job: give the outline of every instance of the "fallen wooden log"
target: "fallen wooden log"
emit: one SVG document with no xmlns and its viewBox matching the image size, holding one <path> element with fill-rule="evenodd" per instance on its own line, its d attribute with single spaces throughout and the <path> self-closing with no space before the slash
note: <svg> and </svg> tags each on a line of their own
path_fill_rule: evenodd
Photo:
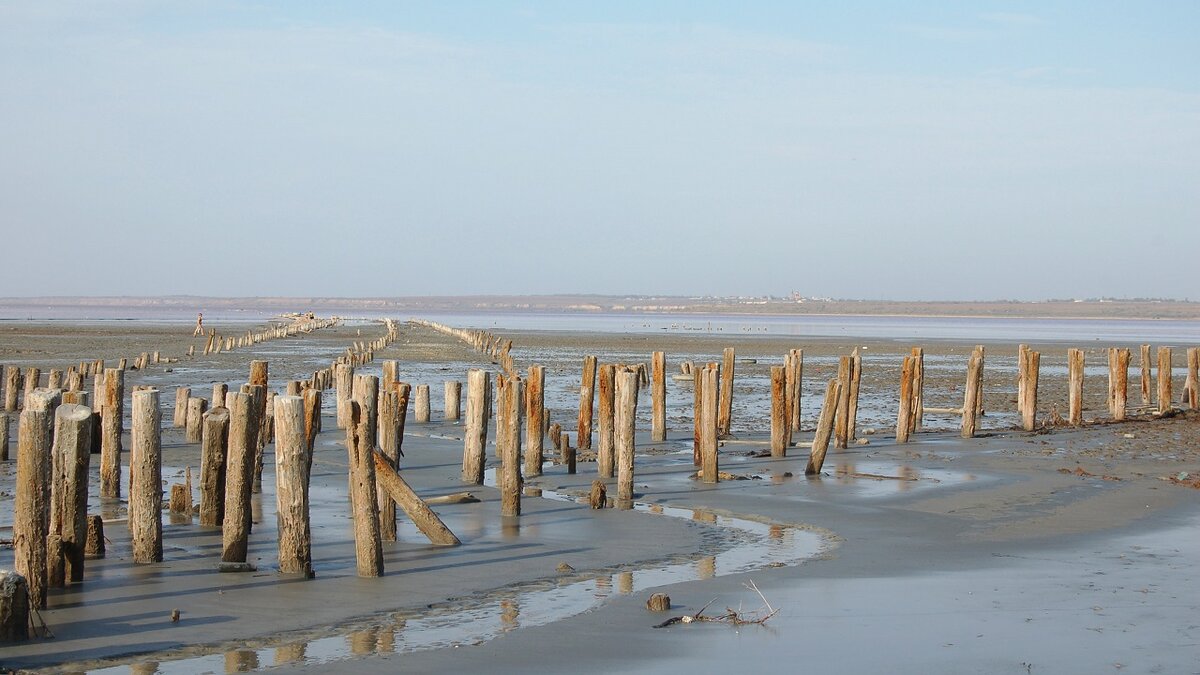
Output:
<svg viewBox="0 0 1200 675">
<path fill-rule="evenodd" d="M 460 541 L 396 471 L 390 461 L 380 451 L 374 450 L 374 459 L 377 483 L 395 502 L 406 514 L 423 534 L 425 534 L 432 544 L 442 546 L 460 545 Z"/>
</svg>

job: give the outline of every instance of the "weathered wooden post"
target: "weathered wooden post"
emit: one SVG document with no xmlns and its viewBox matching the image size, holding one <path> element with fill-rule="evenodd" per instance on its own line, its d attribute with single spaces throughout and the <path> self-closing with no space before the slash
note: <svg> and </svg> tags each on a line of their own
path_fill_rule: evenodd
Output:
<svg viewBox="0 0 1200 675">
<path fill-rule="evenodd" d="M 692 372 L 693 378 L 693 463 L 697 468 L 702 465 L 701 445 L 703 422 L 703 390 L 704 380 L 699 369 Z"/>
<path fill-rule="evenodd" d="M 10 414 L 6 412 L 0 412 L 0 461 L 9 461 L 9 456 Z"/>
<path fill-rule="evenodd" d="M 1141 393 L 1143 406 L 1151 404 L 1151 358 L 1150 353 L 1151 345 L 1147 344 L 1142 344 L 1140 348 L 1141 382 Z"/>
<path fill-rule="evenodd" d="M 903 357 L 900 382 L 899 407 L 896 430 L 896 442 L 900 444 L 908 442 L 912 424 L 912 410 L 913 396 L 912 392 L 915 366 L 915 357 L 910 355 Z"/>
<path fill-rule="evenodd" d="M 786 368 L 785 383 L 787 394 L 788 428 L 788 445 L 790 445 L 794 433 L 801 430 L 802 404 L 803 356 L 803 350 L 794 348 L 789 350 L 785 363 Z"/>
<path fill-rule="evenodd" d="M 101 413 L 101 427 L 100 496 L 106 498 L 119 498 L 121 494 L 121 464 L 124 400 L 124 370 L 109 368 L 104 370 L 103 391 L 96 397 Z"/>
<path fill-rule="evenodd" d="M 770 427 L 770 449 L 772 457 L 786 457 L 786 452 L 789 420 L 787 408 L 787 366 L 771 366 L 770 373 L 771 408 Z"/>
<path fill-rule="evenodd" d="M 1020 345 L 1018 353 L 1018 406 L 1022 427 L 1026 431 L 1033 431 L 1036 426 L 1037 399 L 1040 370 L 1040 352 L 1031 350 L 1027 345 Z"/>
<path fill-rule="evenodd" d="M 399 411 L 399 396 L 394 382 L 390 388 L 379 388 L 378 425 L 379 450 L 394 465 L 398 464 L 400 456 L 398 437 L 400 432 L 398 419 Z M 395 504 L 379 486 L 380 474 L 377 469 L 376 474 L 377 483 L 376 488 L 378 504 L 380 534 L 382 541 L 397 541 L 397 532 Z"/>
<path fill-rule="evenodd" d="M 1158 412 L 1165 413 L 1171 409 L 1172 396 L 1171 383 L 1171 347 L 1158 347 Z"/>
<path fill-rule="evenodd" d="M 32 608 L 38 609 L 46 607 L 48 565 L 46 543 L 49 531 L 51 457 L 53 433 L 51 411 L 54 407 L 52 390 L 34 390 L 27 393 L 18 426 L 17 472 L 13 510 L 13 567 L 27 582 L 29 603 Z"/>
<path fill-rule="evenodd" d="M 497 448 L 501 463 L 499 470 L 498 482 L 501 494 L 501 516 L 519 516 L 521 512 L 521 413 L 523 390 L 521 379 L 515 377 L 503 376 L 498 379 L 499 388 L 498 395 L 500 399 L 497 409 Z"/>
<path fill-rule="evenodd" d="M 185 428 L 187 423 L 188 405 L 191 390 L 190 387 L 177 387 L 175 394 L 175 405 L 173 411 L 173 428 Z"/>
<path fill-rule="evenodd" d="M 30 608 L 30 598 L 27 578 L 16 571 L 0 570 L 0 643 L 15 642 L 29 640 Z"/>
<path fill-rule="evenodd" d="M 651 442 L 661 442 L 666 440 L 666 373 L 665 352 L 661 351 L 652 352 L 651 367 L 652 405 Z"/>
<path fill-rule="evenodd" d="M 1198 371 L 1200 371 L 1200 348 L 1192 347 L 1187 349 L 1187 373 L 1185 385 L 1187 396 L 1187 405 L 1189 409 L 1194 410 L 1200 409 L 1200 392 L 1198 392 Z"/>
<path fill-rule="evenodd" d="M 161 412 L 159 406 L 159 392 L 156 388 L 134 392 L 132 399 L 132 415 L 129 506 L 129 529 L 132 541 L 134 563 L 146 563 L 163 562 L 161 513 L 162 509 L 161 432 Z"/>
<path fill-rule="evenodd" d="M 227 384 L 223 382 L 217 382 L 212 385 L 211 403 L 211 407 L 225 407 L 226 396 L 227 396 L 229 390 Z"/>
<path fill-rule="evenodd" d="M 696 376 L 698 382 L 703 377 L 700 412 L 700 447 L 702 480 L 707 483 L 716 483 L 719 479 L 718 441 L 718 398 L 720 394 L 718 383 L 718 365 L 708 363 Z"/>
<path fill-rule="evenodd" d="M 414 387 L 414 408 L 415 421 L 419 423 L 426 423 L 430 421 L 430 388 L 428 384 L 419 384 Z"/>
<path fill-rule="evenodd" d="M 1084 362 L 1084 355 L 1082 350 L 1071 347 L 1068 351 L 1068 399 L 1069 423 L 1073 426 L 1079 426 L 1083 424 L 1082 409 Z"/>
<path fill-rule="evenodd" d="M 322 394 L 321 390 L 317 388 L 304 389 L 302 397 L 304 402 L 305 422 L 305 430 L 306 446 L 308 454 L 308 471 L 311 476 L 311 466 L 315 449 L 315 439 L 321 428 L 321 416 Z"/>
<path fill-rule="evenodd" d="M 62 389 L 63 374 L 60 369 L 51 369 L 48 374 L 47 384 L 47 388 L 52 389 Z"/>
<path fill-rule="evenodd" d="M 847 441 L 856 441 L 857 415 L 862 369 L 862 360 L 859 348 L 855 347 L 851 355 L 849 379 L 850 392 L 848 397 L 847 410 Z"/>
<path fill-rule="evenodd" d="M 444 383 L 444 419 L 450 421 L 456 421 L 460 419 L 461 415 L 461 394 L 462 382 L 455 380 L 449 380 Z"/>
<path fill-rule="evenodd" d="M 835 448 L 844 449 L 848 447 L 849 435 L 849 415 L 852 369 L 852 357 L 843 355 L 839 360 L 837 375 L 839 386 L 839 396 L 835 418 L 834 439 Z"/>
<path fill-rule="evenodd" d="M 253 412 L 253 397 L 246 392 L 231 392 L 227 398 L 230 417 L 227 449 L 225 503 L 222 529 L 223 541 L 222 562 L 236 564 L 245 563 L 251 516 L 250 508 L 254 463 L 254 447 L 257 432 Z"/>
<path fill-rule="evenodd" d="M 36 367 L 26 367 L 23 379 L 24 389 L 24 396 L 27 398 L 35 389 L 39 387 L 41 372 L 40 368 Z"/>
<path fill-rule="evenodd" d="M 382 376 L 380 384 L 381 391 L 394 391 L 395 384 L 399 382 L 399 365 L 397 360 L 385 360 L 382 364 Z"/>
<path fill-rule="evenodd" d="M 719 404 L 717 431 L 719 439 L 730 435 L 732 422 L 732 405 L 735 364 L 735 348 L 728 347 L 723 349 L 721 370 L 719 376 Z"/>
<path fill-rule="evenodd" d="M 533 365 L 528 368 L 528 375 L 525 398 L 526 414 L 526 437 L 524 451 L 524 472 L 527 477 L 534 477 L 542 475 L 545 426 L 544 390 L 545 375 L 543 365 Z"/>
<path fill-rule="evenodd" d="M 580 450 L 591 450 L 591 437 L 594 393 L 597 369 L 597 360 L 595 356 L 588 355 L 584 357 L 580 394 L 580 399 L 578 420 L 577 445 Z"/>
<path fill-rule="evenodd" d="M 967 376 L 966 384 L 964 388 L 964 403 L 962 413 L 961 435 L 964 439 L 974 437 L 977 428 L 981 402 L 984 360 L 984 351 L 982 345 L 976 345 L 968 361 Z"/>
<path fill-rule="evenodd" d="M 279 568 L 281 573 L 299 573 L 307 576 L 311 569 L 311 540 L 309 514 L 308 467 L 303 402 L 299 396 L 278 396 L 274 399 L 276 432 L 275 446 Z"/>
<path fill-rule="evenodd" d="M 1128 373 L 1131 357 L 1130 349 L 1116 349 L 1115 354 L 1115 381 L 1113 391 L 1113 408 L 1112 413 L 1114 420 L 1120 421 L 1126 419 L 1127 407 Z"/>
<path fill-rule="evenodd" d="M 352 395 L 354 371 L 354 366 L 342 363 L 334 365 L 335 387 L 336 419 L 337 428 L 345 430 L 347 413 L 346 406 Z"/>
<path fill-rule="evenodd" d="M 63 566 L 65 578 L 74 584 L 83 581 L 84 559 L 84 546 L 86 541 L 88 492 L 92 423 L 90 407 L 64 403 L 55 410 L 56 421 L 53 445 L 53 465 L 54 477 L 51 495 L 51 512 L 50 531 L 60 536 L 64 557 Z"/>
<path fill-rule="evenodd" d="M 208 407 L 208 401 L 203 398 L 195 397 L 189 397 L 186 404 L 185 424 L 186 428 L 185 438 L 187 443 L 197 443 L 201 442 L 202 432 L 203 416 Z"/>
<path fill-rule="evenodd" d="M 464 436 L 464 456 L 461 481 L 482 486 L 486 459 L 485 452 L 488 430 L 488 397 L 491 390 L 490 373 L 480 369 L 470 369 L 468 373 L 468 392 L 466 408 L 466 430 Z"/>
<path fill-rule="evenodd" d="M 17 412 L 19 408 L 19 398 L 22 387 L 22 373 L 19 367 L 13 366 L 8 366 L 5 375 L 5 390 L 4 409 L 8 412 Z"/>
<path fill-rule="evenodd" d="M 374 447 L 377 431 L 378 377 L 371 375 L 355 375 L 352 387 L 352 394 L 347 422 L 347 439 L 346 444 L 349 456 L 352 504 L 353 508 L 357 571 L 359 577 L 375 577 L 384 574 L 374 464 Z"/>
<path fill-rule="evenodd" d="M 202 422 L 200 484 L 200 504 L 199 521 L 201 526 L 212 527 L 220 526 L 224 518 L 226 479 L 226 459 L 228 452 L 228 444 L 230 420 L 229 410 L 224 407 L 214 407 L 204 414 Z"/>
<path fill-rule="evenodd" d="M 598 475 L 602 478 L 612 478 L 614 471 L 614 446 L 615 398 L 614 383 L 616 368 L 614 364 L 601 364 L 598 369 L 597 391 L 598 395 L 598 415 L 597 419 L 598 435 L 597 465 Z"/>
<path fill-rule="evenodd" d="M 1114 410 L 1115 402 L 1117 348 L 1113 347 L 1109 347 L 1106 351 L 1107 356 L 1108 376 L 1107 408 L 1110 415 L 1114 415 Z"/>
<path fill-rule="evenodd" d="M 821 410 L 818 419 L 815 434 L 806 468 L 805 475 L 816 475 L 820 473 L 834 429 L 835 421 L 839 406 L 841 384 L 839 380 L 832 379 L 828 382 Z"/>
<path fill-rule="evenodd" d="M 617 459 L 618 501 L 628 502 L 633 499 L 634 463 L 635 449 L 636 415 L 639 386 L 639 373 L 635 370 L 625 368 L 616 373 L 615 390 L 616 405 L 615 410 L 615 447 Z"/>
</svg>

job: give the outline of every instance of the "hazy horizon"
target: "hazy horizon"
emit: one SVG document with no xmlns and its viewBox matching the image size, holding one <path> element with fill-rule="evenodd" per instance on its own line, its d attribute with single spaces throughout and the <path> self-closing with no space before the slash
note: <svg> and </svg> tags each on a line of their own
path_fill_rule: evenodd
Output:
<svg viewBox="0 0 1200 675">
<path fill-rule="evenodd" d="M 911 302 L 1188 297 L 1200 242 L 1200 83 L 1194 27 L 1200 24 L 1200 3 L 1181 1 L 1135 7 L 1077 2 L 976 5 L 860 2 L 830 6 L 783 3 L 464 3 L 420 4 L 116 1 L 0 4 L 0 212 L 8 263 L 0 294 L 16 296 L 212 295 L 228 297 L 391 297 L 456 295 L 785 295 Z"/>
</svg>

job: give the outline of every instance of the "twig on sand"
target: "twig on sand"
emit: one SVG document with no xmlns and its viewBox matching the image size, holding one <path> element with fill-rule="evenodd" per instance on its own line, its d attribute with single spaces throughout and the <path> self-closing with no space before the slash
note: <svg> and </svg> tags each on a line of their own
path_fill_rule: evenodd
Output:
<svg viewBox="0 0 1200 675">
<path fill-rule="evenodd" d="M 653 626 L 655 628 L 663 628 L 679 623 L 688 624 L 698 622 L 716 622 L 737 625 L 763 624 L 778 613 L 779 609 L 773 608 L 759 589 L 751 579 L 744 587 L 754 591 L 764 603 L 763 607 L 750 613 L 743 613 L 728 607 L 723 615 L 707 616 L 703 613 L 715 600 L 710 601 L 694 614 L 673 617 Z"/>
</svg>

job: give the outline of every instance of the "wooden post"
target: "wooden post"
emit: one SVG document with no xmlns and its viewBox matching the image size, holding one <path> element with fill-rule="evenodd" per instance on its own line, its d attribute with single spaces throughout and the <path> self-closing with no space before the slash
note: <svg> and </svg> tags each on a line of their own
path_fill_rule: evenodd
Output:
<svg viewBox="0 0 1200 675">
<path fill-rule="evenodd" d="M 51 511 L 50 532 L 60 535 L 64 557 L 63 566 L 65 578 L 74 583 L 82 582 L 84 566 L 84 547 L 86 540 L 88 493 L 91 439 L 91 408 L 82 405 L 62 404 L 55 411 L 56 420 L 53 444 L 53 484 L 51 492 Z"/>
<path fill-rule="evenodd" d="M 347 414 L 346 406 L 352 395 L 354 371 L 354 367 L 347 364 L 338 363 L 334 366 L 335 384 L 336 422 L 338 429 L 345 429 L 347 424 L 346 418 Z"/>
<path fill-rule="evenodd" d="M 428 384 L 418 384 L 414 388 L 415 421 L 419 423 L 428 423 L 431 417 L 430 410 L 430 388 Z"/>
<path fill-rule="evenodd" d="M 831 438 L 834 432 L 835 423 L 839 408 L 841 382 L 837 379 L 832 379 L 827 384 L 826 391 L 817 423 L 815 434 L 806 468 L 806 475 L 818 475 L 822 468 Z"/>
<path fill-rule="evenodd" d="M 1021 345 L 1018 354 L 1018 408 L 1021 419 L 1022 428 L 1026 431 L 1033 431 L 1036 426 L 1037 399 L 1040 370 L 1040 352 L 1029 349 L 1027 345 Z"/>
<path fill-rule="evenodd" d="M 1192 347 L 1187 349 L 1187 373 L 1185 387 L 1187 394 L 1187 405 L 1189 409 L 1194 410 L 1200 409 L 1200 392 L 1198 392 L 1198 372 L 1200 372 L 1200 348 Z"/>
<path fill-rule="evenodd" d="M 351 494 L 354 517 L 354 526 L 357 572 L 359 577 L 373 577 L 382 576 L 384 572 L 378 514 L 378 505 L 374 464 L 374 445 L 377 434 L 378 377 L 371 375 L 356 375 L 353 380 L 352 395 L 347 422 L 347 446 L 350 468 Z"/>
<path fill-rule="evenodd" d="M 400 455 L 398 439 L 399 429 L 399 396 L 394 382 L 390 388 L 381 388 L 379 392 L 378 413 L 378 426 L 379 450 L 394 464 L 398 464 Z M 376 488 L 378 504 L 380 535 L 383 541 L 397 541 L 397 532 L 395 504 L 380 487 L 380 473 L 376 471 Z"/>
<path fill-rule="evenodd" d="M 398 362 L 395 360 L 385 360 L 382 364 L 382 378 L 380 384 L 381 391 L 394 391 L 395 384 L 400 381 L 399 376 Z"/>
<path fill-rule="evenodd" d="M 466 430 L 464 436 L 464 456 L 461 478 L 463 482 L 482 485 L 486 460 L 485 451 L 488 432 L 488 397 L 491 391 L 490 373 L 480 369 L 470 369 L 468 373 L 468 394 L 466 408 Z"/>
<path fill-rule="evenodd" d="M 105 541 L 102 516 L 98 515 L 89 515 L 87 518 L 87 532 L 84 553 L 85 559 L 101 559 L 105 557 L 106 553 Z"/>
<path fill-rule="evenodd" d="M 24 409 L 19 418 L 16 483 L 13 507 L 13 569 L 27 580 L 29 603 L 33 609 L 45 608 L 46 604 L 48 567 L 46 541 L 49 531 L 49 512 L 51 461 L 53 431 L 50 396 L 41 395 L 44 391 L 36 393 L 31 391 L 26 395 Z"/>
<path fill-rule="evenodd" d="M 962 414 L 961 435 L 964 439 L 974 437 L 977 429 L 980 406 L 980 399 L 982 392 L 982 383 L 984 360 L 983 347 L 977 345 L 973 351 L 968 361 L 966 384 L 964 388 L 964 402 Z"/>
<path fill-rule="evenodd" d="M 617 465 L 618 491 L 618 501 L 628 502 L 633 499 L 634 462 L 635 450 L 636 415 L 639 387 L 639 373 L 633 369 L 624 369 L 616 373 L 615 390 L 615 445 Z"/>
<path fill-rule="evenodd" d="M 374 455 L 376 475 L 378 484 L 394 504 L 399 506 L 433 545 L 442 546 L 460 545 L 460 541 L 397 472 L 393 464 L 381 453 L 377 451 Z"/>
<path fill-rule="evenodd" d="M 224 407 L 214 407 L 205 413 L 202 420 L 200 486 L 200 503 L 199 522 L 201 526 L 212 527 L 221 526 L 224 516 L 226 481 L 226 461 L 228 445 L 230 418 L 229 410 Z"/>
<path fill-rule="evenodd" d="M 173 414 L 173 427 L 178 428 L 185 428 L 187 423 L 188 405 L 191 390 L 190 387 L 176 387 L 175 404 Z M 214 404 L 219 406 L 219 403 Z"/>
<path fill-rule="evenodd" d="M 251 415 L 253 426 L 251 433 L 253 454 L 252 475 L 252 493 L 261 493 L 261 477 L 263 465 L 265 441 L 264 422 L 267 394 L 266 385 L 242 384 L 242 391 L 251 396 Z"/>
<path fill-rule="evenodd" d="M 1070 348 L 1068 352 L 1068 393 L 1069 397 L 1068 404 L 1069 423 L 1073 426 L 1079 426 L 1083 424 L 1082 409 L 1084 363 L 1084 355 L 1081 349 Z"/>
<path fill-rule="evenodd" d="M 588 355 L 584 357 L 580 394 L 580 399 L 578 420 L 577 445 L 580 450 L 591 450 L 591 439 L 593 404 L 597 367 L 597 360 L 595 356 Z"/>
<path fill-rule="evenodd" d="M 924 367 L 924 351 L 922 347 L 912 347 L 911 354 L 914 358 L 914 372 L 912 380 L 912 388 L 913 396 L 910 408 L 911 414 L 910 432 L 915 432 L 923 430 L 923 416 L 924 412 L 923 393 Z"/>
<path fill-rule="evenodd" d="M 1116 396 L 1115 390 L 1116 386 L 1116 369 L 1117 349 L 1114 347 L 1110 347 L 1106 350 L 1108 363 L 1108 378 L 1107 407 L 1109 414 L 1113 416 Z"/>
<path fill-rule="evenodd" d="M 700 467 L 702 463 L 701 445 L 703 424 L 703 390 L 704 380 L 699 369 L 692 372 L 693 378 L 693 462 L 695 467 Z"/>
<path fill-rule="evenodd" d="M 569 433 L 563 432 L 561 436 L 562 444 L 562 452 L 563 462 L 567 467 L 567 473 L 575 476 L 577 468 L 577 456 L 575 448 L 571 447 Z"/>
<path fill-rule="evenodd" d="M 1151 346 L 1148 344 L 1142 344 L 1140 348 L 1141 382 L 1141 394 L 1143 406 L 1151 404 L 1151 363 L 1150 350 Z"/>
<path fill-rule="evenodd" d="M 161 412 L 159 406 L 159 392 L 156 388 L 134 392 L 132 399 L 132 415 L 129 506 L 129 527 L 135 563 L 154 563 L 163 561 L 161 510 L 162 506 L 161 436 Z"/>
<path fill-rule="evenodd" d="M 0 461 L 9 461 L 9 455 L 10 413 L 6 412 L 0 412 Z"/>
<path fill-rule="evenodd" d="M 718 441 L 718 398 L 720 394 L 718 383 L 718 365 L 709 363 L 697 374 L 696 378 L 703 378 L 702 395 L 700 410 L 700 447 L 702 480 L 707 483 L 716 483 L 719 479 Z"/>
<path fill-rule="evenodd" d="M 121 463 L 124 401 L 124 370 L 110 368 L 104 370 L 103 391 L 97 398 L 97 403 L 100 407 L 102 422 L 101 432 L 102 440 L 100 471 L 100 497 L 118 499 L 121 494 Z"/>
<path fill-rule="evenodd" d="M 528 368 L 528 375 L 525 398 L 526 412 L 526 437 L 524 451 L 524 472 L 527 477 L 534 477 L 542 475 L 545 426 L 544 391 L 544 368 L 540 365 L 533 365 Z"/>
<path fill-rule="evenodd" d="M 274 418 L 276 426 L 275 458 L 276 464 L 276 493 L 279 566 L 281 574 L 300 573 L 307 576 L 311 569 L 311 540 L 309 514 L 308 469 L 303 403 L 299 396 L 277 396 L 274 400 Z"/>
<path fill-rule="evenodd" d="M 462 382 L 455 380 L 449 380 L 444 383 L 444 419 L 450 421 L 458 421 L 461 416 L 461 394 Z"/>
<path fill-rule="evenodd" d="M 770 449 L 772 457 L 786 457 L 786 451 L 789 420 L 787 406 L 787 366 L 771 366 L 770 371 L 771 412 L 770 423 Z"/>
<path fill-rule="evenodd" d="M 27 399 L 30 394 L 39 386 L 41 372 L 38 367 L 26 367 L 23 379 L 24 387 L 24 395 Z"/>
<path fill-rule="evenodd" d="M 862 360 L 859 348 L 855 347 L 851 355 L 849 381 L 850 390 L 848 398 L 847 411 L 847 437 L 848 441 L 856 440 L 857 415 L 862 366 Z"/>
<path fill-rule="evenodd" d="M 717 428 L 718 438 L 730 436 L 732 421 L 732 405 L 735 364 L 735 350 L 731 346 L 723 349 L 722 367 L 719 376 L 719 407 Z"/>
<path fill-rule="evenodd" d="M 1129 349 L 1117 349 L 1115 357 L 1115 369 L 1116 381 L 1114 385 L 1114 399 L 1112 412 L 1114 420 L 1120 421 L 1126 419 L 1127 409 L 1128 370 L 1131 358 L 1131 353 Z"/>
<path fill-rule="evenodd" d="M 22 373 L 19 367 L 12 366 L 8 366 L 5 375 L 5 390 L 4 409 L 8 412 L 17 412 L 22 385 Z"/>
<path fill-rule="evenodd" d="M 48 374 L 47 388 L 52 389 L 62 389 L 63 372 L 59 369 L 51 369 Z"/>
<path fill-rule="evenodd" d="M 597 421 L 598 433 L 597 467 L 599 477 L 604 478 L 611 478 L 614 474 L 614 446 L 615 398 L 614 383 L 616 368 L 614 364 L 601 364 L 598 370 L 598 417 Z"/>
<path fill-rule="evenodd" d="M 305 418 L 305 430 L 306 446 L 308 454 L 308 475 L 311 475 L 311 466 L 315 449 L 315 439 L 321 428 L 321 416 L 322 394 L 321 390 L 317 388 L 304 389 L 303 395 Z"/>
<path fill-rule="evenodd" d="M 839 396 L 835 421 L 834 438 L 835 448 L 844 449 L 848 447 L 849 435 L 849 415 L 852 371 L 852 357 L 843 355 L 839 360 L 839 365 L 837 373 L 837 377 L 839 384 Z"/>
<path fill-rule="evenodd" d="M 913 397 L 912 390 L 914 381 L 915 357 L 910 355 L 903 358 L 900 382 L 899 407 L 896 430 L 896 444 L 908 443 L 910 435 Z"/>
<path fill-rule="evenodd" d="M 224 513 L 222 529 L 223 541 L 222 561 L 226 563 L 245 563 L 251 516 L 250 508 L 254 463 L 254 448 L 256 433 L 252 396 L 244 392 L 231 392 L 227 398 L 230 416 L 228 435 L 228 448 Z"/>
<path fill-rule="evenodd" d="M 501 496 L 501 516 L 519 516 L 521 512 L 521 493 L 522 482 L 520 462 L 521 458 L 521 428 L 522 383 L 519 378 L 503 376 L 497 380 L 500 386 L 498 394 L 500 398 L 497 410 L 497 448 L 501 463 L 498 479 Z"/>
<path fill-rule="evenodd" d="M 1172 351 L 1170 347 L 1160 346 L 1157 351 L 1157 383 L 1158 409 L 1159 413 L 1165 413 L 1172 409 Z"/>
<path fill-rule="evenodd" d="M 0 570 L 0 644 L 5 643 L 29 640 L 30 610 L 30 597 L 27 578 L 16 571 Z"/>
<path fill-rule="evenodd" d="M 794 433 L 801 430 L 802 408 L 803 353 L 803 349 L 791 349 L 788 354 L 786 380 L 788 403 L 789 425 L 789 445 Z"/>
<path fill-rule="evenodd" d="M 228 392 L 228 385 L 222 382 L 212 384 L 211 407 L 225 407 L 225 403 Z"/>
<path fill-rule="evenodd" d="M 661 442 L 666 440 L 666 397 L 665 352 L 661 351 L 652 352 L 651 368 L 652 405 L 651 436 L 651 442 Z"/>
<path fill-rule="evenodd" d="M 202 436 L 203 415 L 207 411 L 208 401 L 202 398 L 196 397 L 189 397 L 186 404 L 186 429 L 185 440 L 189 443 L 200 443 Z"/>
</svg>

